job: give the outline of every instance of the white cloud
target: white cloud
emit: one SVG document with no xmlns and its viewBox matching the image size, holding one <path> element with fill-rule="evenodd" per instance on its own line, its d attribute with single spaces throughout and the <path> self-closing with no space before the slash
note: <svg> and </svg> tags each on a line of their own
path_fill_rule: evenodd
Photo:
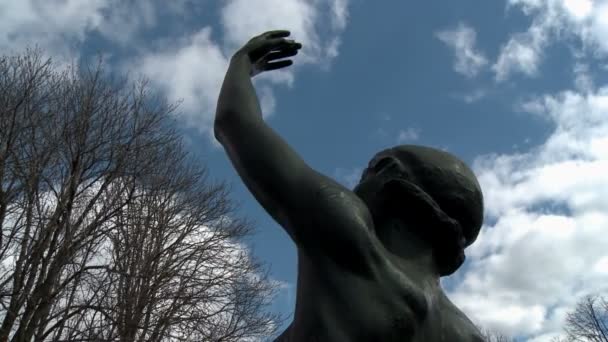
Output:
<svg viewBox="0 0 608 342">
<path fill-rule="evenodd" d="M 263 0 L 254 2 L 241 0 L 225 1 L 225 5 L 221 10 L 222 35 L 219 42 L 212 39 L 212 29 L 208 27 L 176 42 L 169 42 L 157 51 L 150 51 L 129 64 L 151 79 L 154 84 L 165 90 L 172 101 L 183 99 L 181 109 L 188 124 L 211 136 L 216 103 L 223 78 L 231 56 L 234 52 L 255 35 L 274 29 L 289 29 L 292 33 L 291 38 L 303 43 L 302 51 L 294 59 L 294 67 L 259 75 L 254 80 L 264 116 L 272 115 L 276 106 L 272 85 L 292 85 L 294 80 L 294 69 L 303 63 L 312 63 L 323 67 L 338 54 L 339 36 L 347 24 L 347 0 L 329 0 L 312 2 L 300 0 Z M 330 33 L 322 36 L 319 32 L 319 27 L 323 21 L 328 21 Z M 322 9 L 330 8 L 328 17 Z"/>
<path fill-rule="evenodd" d="M 146 55 L 138 60 L 139 71 L 151 79 L 154 85 L 165 91 L 171 101 L 182 100 L 180 109 L 187 124 L 198 128 L 207 133 L 211 133 L 214 112 L 224 74 L 228 66 L 228 59 L 211 39 L 211 28 L 207 26 L 187 39 L 180 40 L 176 46 L 172 46 L 163 51 Z"/>
<path fill-rule="evenodd" d="M 602 58 L 608 55 L 608 4 L 607 0 L 508 0 L 508 9 L 517 8 L 522 10 L 524 14 L 531 17 L 532 22 L 526 31 L 513 34 L 502 47 L 497 60 L 493 67 L 497 81 L 503 81 L 509 78 L 513 73 L 522 73 L 527 76 L 536 76 L 541 63 L 545 57 L 543 52 L 552 42 L 570 40 L 574 41 L 581 46 L 576 48 L 576 44 L 571 44 L 575 54 L 596 58 Z"/>
<path fill-rule="evenodd" d="M 497 81 L 504 81 L 510 77 L 513 73 L 522 73 L 528 76 L 536 76 L 543 57 L 543 51 L 548 44 L 549 38 L 560 25 L 558 24 L 563 20 L 564 8 L 556 5 L 556 1 L 552 0 L 509 0 L 508 3 L 509 8 L 519 6 L 526 15 L 533 16 L 533 21 L 527 31 L 513 34 L 509 39 L 502 47 L 496 62 L 492 67 Z"/>
<path fill-rule="evenodd" d="M 224 30 L 224 38 L 231 47 L 238 48 L 248 41 L 252 36 L 273 29 L 288 29 L 292 32 L 292 36 L 305 43 L 314 43 L 318 41 L 314 28 L 314 24 L 317 19 L 318 14 L 312 2 L 293 0 L 284 1 L 274 0 L 262 0 L 254 3 L 249 1 L 241 0 L 228 0 L 226 5 L 222 10 L 222 23 Z"/>
<path fill-rule="evenodd" d="M 467 103 L 472 103 L 476 102 L 480 100 L 486 95 L 486 91 L 482 89 L 478 89 L 474 91 L 463 96 L 463 100 Z"/>
<path fill-rule="evenodd" d="M 5 53 L 9 51 L 18 52 L 27 46 L 37 45 L 44 49 L 52 56 L 59 56 L 64 58 L 75 57 L 73 45 L 83 41 L 88 30 L 94 29 L 100 26 L 104 21 L 102 11 L 110 7 L 112 1 L 106 0 L 93 0 L 85 2 L 77 0 L 67 0 L 63 1 L 55 0 L 42 1 L 30 0 L 0 2 L 0 47 Z"/>
<path fill-rule="evenodd" d="M 532 14 L 530 13 L 536 10 L 537 10 L 542 7 L 545 1 L 546 0 L 508 0 L 507 2 L 508 6 L 518 6 L 522 7 L 523 12 L 527 15 Z"/>
<path fill-rule="evenodd" d="M 246 0 L 229 0 L 222 10 L 222 22 L 225 44 L 230 52 L 246 43 L 253 36 L 274 29 L 286 29 L 291 31 L 291 37 L 302 43 L 303 47 L 298 56 L 298 63 L 326 63 L 337 54 L 337 45 L 339 45 L 339 34 L 346 28 L 348 13 L 346 0 L 327 0 L 319 1 L 291 0 L 261 0 L 253 2 Z M 319 29 L 322 23 L 328 23 L 329 34 L 321 35 Z"/>
<path fill-rule="evenodd" d="M 458 100 L 463 101 L 468 104 L 474 103 L 479 101 L 485 97 L 488 93 L 488 91 L 484 89 L 480 88 L 479 89 L 475 89 L 471 91 L 467 92 L 453 93 L 452 96 L 453 98 Z"/>
<path fill-rule="evenodd" d="M 454 64 L 454 70 L 468 77 L 472 77 L 477 75 L 487 63 L 486 57 L 480 52 L 475 50 L 476 33 L 474 29 L 461 22 L 456 28 L 439 32 L 436 34 L 437 38 L 453 49 L 456 57 Z"/>
<path fill-rule="evenodd" d="M 543 118 L 554 130 L 544 143 L 524 153 L 485 156 L 477 159 L 474 166 L 485 195 L 487 221 L 477 241 L 467 252 L 470 259 L 469 267 L 450 296 L 469 316 L 482 325 L 512 335 L 522 335 L 531 341 L 549 341 L 562 331 L 565 316 L 581 296 L 592 292 L 606 293 L 608 280 L 605 247 L 608 243 L 605 231 L 608 226 L 608 180 L 605 176 L 608 172 L 608 87 L 597 88 L 586 59 L 608 57 L 608 10 L 607 1 L 511 0 L 508 6 L 521 8 L 524 13 L 532 17 L 532 23 L 526 31 L 514 34 L 503 47 L 493 69 L 499 82 L 518 72 L 530 76 L 536 75 L 543 59 L 543 51 L 554 42 L 568 39 L 580 42 L 580 48 L 575 44 L 569 45 L 576 60 L 572 70 L 575 90 L 537 97 L 519 105 L 518 109 Z"/>
<path fill-rule="evenodd" d="M 321 0 L 312 2 L 303 0 L 262 0 L 254 2 L 246 0 L 228 0 L 220 10 L 221 14 L 222 35 L 215 42 L 211 36 L 211 27 L 205 27 L 181 37 L 152 41 L 147 44 L 134 44 L 145 31 L 159 25 L 166 14 L 190 15 L 201 6 L 186 0 L 173 1 L 127 2 L 116 0 L 25 0 L 0 2 L 0 50 L 18 52 L 28 45 L 37 44 L 60 63 L 72 60 L 78 60 L 81 47 L 91 32 L 96 32 L 112 43 L 124 46 L 132 43 L 131 50 L 138 54 L 127 61 L 121 61 L 120 71 L 135 71 L 146 75 L 154 85 L 165 91 L 170 101 L 183 100 L 180 110 L 187 124 L 198 128 L 203 132 L 210 133 L 219 90 L 232 53 L 254 35 L 273 29 L 290 29 L 293 38 L 303 43 L 303 48 L 295 60 L 294 67 L 260 75 L 254 81 L 259 94 L 264 115 L 270 115 L 274 110 L 276 102 L 271 85 L 281 84 L 291 86 L 294 80 L 293 70 L 302 64 L 311 63 L 326 69 L 330 61 L 338 55 L 341 34 L 346 27 L 348 19 L 348 0 Z"/>
<path fill-rule="evenodd" d="M 484 193 L 486 208 L 486 222 L 477 241 L 467 250 L 470 266 L 462 275 L 462 280 L 449 295 L 474 321 L 484 326 L 513 335 L 523 335 L 533 341 L 548 341 L 562 330 L 565 313 L 572 309 L 579 298 L 588 293 L 608 291 L 608 277 L 605 247 L 608 243 L 608 236 L 605 232 L 608 226 L 608 154 L 608 86 L 586 92 L 564 91 L 558 94 L 538 97 L 522 108 L 531 109 L 534 115 L 542 115 L 553 128 L 553 132 L 545 142 L 525 153 L 485 156 L 476 159 L 474 166 Z"/>
<path fill-rule="evenodd" d="M 605 37 L 608 36 L 608 1 L 599 1 L 592 12 L 593 14 L 592 19 L 591 17 L 589 28 L 585 27 L 582 31 L 582 34 L 588 34 L 584 37 L 591 42 L 591 44 L 596 44 L 599 49 L 606 55 L 608 52 L 608 42 Z"/>
<path fill-rule="evenodd" d="M 564 0 L 563 3 L 565 9 L 574 19 L 579 20 L 584 20 L 590 16 L 593 8 L 593 2 L 590 0 Z"/>
<path fill-rule="evenodd" d="M 292 308 L 295 303 L 296 284 L 284 281 L 277 280 L 273 280 L 273 284 L 277 287 L 279 294 L 278 296 L 284 296 L 284 301 L 282 304 L 286 307 Z"/>
<path fill-rule="evenodd" d="M 166 9 L 161 8 L 152 1 L 108 1 L 112 6 L 104 11 L 104 22 L 98 27 L 98 31 L 107 38 L 123 45 L 132 43 L 134 38 L 141 32 L 157 25 L 159 18 Z"/>
<path fill-rule="evenodd" d="M 504 81 L 508 76 L 514 72 L 520 72 L 530 76 L 536 75 L 541 59 L 542 50 L 545 46 L 546 39 L 543 31 L 535 30 L 536 31 L 515 35 L 502 47 L 497 61 L 492 67 L 496 74 L 496 81 Z"/>
<path fill-rule="evenodd" d="M 276 100 L 273 93 L 271 88 L 268 86 L 260 86 L 258 93 L 260 98 L 260 104 L 263 116 L 265 117 L 269 116 L 274 113 L 276 105 Z"/>
<path fill-rule="evenodd" d="M 573 69 L 574 76 L 576 89 L 580 92 L 586 93 L 594 89 L 594 81 L 589 69 L 589 65 L 584 63 L 576 63 Z"/>
<path fill-rule="evenodd" d="M 414 141 L 419 139 L 420 130 L 419 129 L 415 129 L 410 127 L 405 130 L 400 130 L 397 139 L 397 143 L 401 144 L 402 143 Z"/>
<path fill-rule="evenodd" d="M 48 55 L 55 57 L 61 62 L 79 58 L 80 47 L 87 39 L 91 32 L 96 32 L 110 41 L 124 45 L 132 42 L 143 30 L 151 28 L 157 25 L 161 15 L 167 12 L 180 12 L 187 4 L 183 1 L 175 1 L 168 5 L 159 1 L 80 0 L 22 0 L 18 1 L 0 1 L 0 48 L 6 52 L 19 52 L 27 46 L 37 45 L 44 49 Z"/>
</svg>

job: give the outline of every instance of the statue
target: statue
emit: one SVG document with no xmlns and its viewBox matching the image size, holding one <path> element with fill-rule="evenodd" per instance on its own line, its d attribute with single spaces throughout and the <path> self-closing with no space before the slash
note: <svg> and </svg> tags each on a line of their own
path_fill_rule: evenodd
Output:
<svg viewBox="0 0 608 342">
<path fill-rule="evenodd" d="M 480 333 L 470 320 L 445 296 L 438 278 L 454 273 L 464 261 L 464 249 L 475 240 L 483 222 L 483 199 L 480 187 L 473 172 L 459 159 L 446 152 L 422 146 L 402 145 L 377 153 L 363 173 L 360 183 L 352 191 L 312 169 L 263 121 L 260 106 L 250 78 L 260 73 L 289 66 L 293 62 L 284 58 L 296 55 L 302 44 L 286 39 L 290 34 L 289 30 L 268 31 L 253 38 L 233 55 L 220 92 L 214 127 L 215 136 L 225 149 L 239 175 L 260 204 L 286 231 L 297 246 L 298 256 L 297 300 L 293 322 L 275 341 L 426 341 L 483 341 Z"/>
</svg>

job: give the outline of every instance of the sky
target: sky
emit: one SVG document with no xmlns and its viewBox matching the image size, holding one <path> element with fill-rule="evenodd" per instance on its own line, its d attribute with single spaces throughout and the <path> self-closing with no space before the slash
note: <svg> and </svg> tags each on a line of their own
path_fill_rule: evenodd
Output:
<svg viewBox="0 0 608 342">
<path fill-rule="evenodd" d="M 241 182 L 220 145 L 213 139 L 212 126 L 217 96 L 231 55 L 252 36 L 274 29 L 288 29 L 303 48 L 290 68 L 257 76 L 254 81 L 266 120 L 312 167 L 352 189 L 370 158 L 378 151 L 399 144 L 417 144 L 443 149 L 463 159 L 477 175 L 485 197 L 485 221 L 477 241 L 465 250 L 467 261 L 454 275 L 442 279 L 442 285 L 453 302 L 477 324 L 527 341 L 548 341 L 559 334 L 566 314 L 581 296 L 591 293 L 608 294 L 608 141 L 608 0 L 471 0 L 451 1 L 275 0 L 172 1 L 66 0 L 0 0 L 0 48 L 3 54 L 21 53 L 25 47 L 38 45 L 59 64 L 74 61 L 89 63 L 100 53 L 108 70 L 115 74 L 148 77 L 152 87 L 180 105 L 179 125 L 189 151 L 207 165 L 213 178 L 231 183 L 233 199 L 240 204 L 239 215 L 253 219 L 258 231 L 246 244 L 252 255 L 265 262 L 281 289 L 271 309 L 290 316 L 295 306 L 296 250 L 288 235 L 268 216 Z"/>
</svg>

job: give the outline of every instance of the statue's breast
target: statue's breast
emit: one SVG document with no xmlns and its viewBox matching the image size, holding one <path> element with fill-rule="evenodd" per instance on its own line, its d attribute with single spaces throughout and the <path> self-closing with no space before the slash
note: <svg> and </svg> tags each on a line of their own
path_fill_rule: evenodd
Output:
<svg viewBox="0 0 608 342">
<path fill-rule="evenodd" d="M 432 305 L 426 319 L 420 327 L 411 342 L 484 342 L 485 340 L 482 336 L 478 328 L 471 322 L 469 318 L 452 303 L 442 291 L 435 293 Z"/>
<path fill-rule="evenodd" d="M 301 256 L 299 261 L 298 290 L 296 309 L 290 335 L 292 341 L 310 341 L 312 335 L 320 341 L 411 341 L 426 318 L 429 304 L 426 296 L 404 277 L 398 275 L 391 269 L 379 269 L 374 278 L 362 277 L 328 263 L 317 264 L 310 261 L 305 256 Z"/>
<path fill-rule="evenodd" d="M 408 279 L 407 275 L 388 264 L 378 269 L 374 278 L 361 277 L 335 266 L 330 262 L 319 264 L 312 261 L 300 252 L 299 259 L 298 292 L 294 320 L 288 330 L 276 341 L 305 342 L 316 341 L 347 342 L 366 341 L 457 342 L 483 342 L 478 330 L 468 318 L 446 298 L 440 288 L 433 290 L 419 286 Z"/>
</svg>

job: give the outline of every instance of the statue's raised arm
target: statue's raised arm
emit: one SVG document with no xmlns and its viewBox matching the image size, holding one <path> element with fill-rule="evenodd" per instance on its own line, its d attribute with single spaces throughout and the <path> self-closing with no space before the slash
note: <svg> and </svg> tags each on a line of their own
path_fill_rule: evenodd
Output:
<svg viewBox="0 0 608 342">
<path fill-rule="evenodd" d="M 367 245 L 356 236 L 367 228 L 357 232 L 351 230 L 339 231 L 345 224 L 333 224 L 355 219 L 364 225 L 371 222 L 366 206 L 349 190 L 309 167 L 285 141 L 263 121 L 260 105 L 251 81 L 252 77 L 262 72 L 291 66 L 292 61 L 284 58 L 296 55 L 302 45 L 286 38 L 290 32 L 281 30 L 267 32 L 253 38 L 239 50 L 235 54 L 232 58 L 222 86 L 218 102 L 214 127 L 217 140 L 222 144 L 239 175 L 255 198 L 265 209 L 287 232 L 295 243 L 300 247 L 331 241 L 339 241 L 342 246 L 347 245 L 351 242 L 354 247 Z M 336 246 L 326 246 L 330 249 Z"/>
<path fill-rule="evenodd" d="M 403 341 L 422 342 L 447 341 L 480 342 L 482 338 L 477 327 L 447 298 L 438 279 L 456 271 L 464 261 L 464 249 L 476 239 L 483 222 L 483 197 L 480 186 L 472 170 L 461 160 L 447 152 L 423 146 L 401 145 L 378 152 L 364 171 L 358 185 L 352 191 L 310 168 L 287 143 L 264 122 L 251 77 L 262 72 L 290 66 L 293 62 L 284 58 L 296 55 L 302 45 L 287 39 L 289 31 L 270 31 L 253 38 L 232 57 L 219 97 L 215 122 L 215 135 L 225 149 L 237 172 L 256 199 L 287 232 L 298 247 L 298 275 L 296 305 L 293 322 L 276 340 L 282 342 L 337 341 Z"/>
</svg>

